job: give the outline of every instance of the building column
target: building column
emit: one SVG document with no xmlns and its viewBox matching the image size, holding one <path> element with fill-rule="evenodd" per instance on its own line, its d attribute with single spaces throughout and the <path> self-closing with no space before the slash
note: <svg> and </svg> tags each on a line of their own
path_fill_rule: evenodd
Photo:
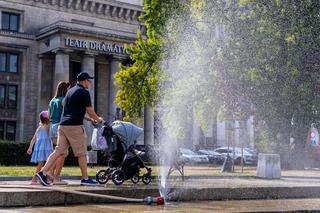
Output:
<svg viewBox="0 0 320 213">
<path fill-rule="evenodd" d="M 114 75 L 120 70 L 120 67 L 121 59 L 113 57 L 110 63 L 110 71 L 109 94 L 109 111 L 107 120 L 110 122 L 111 122 L 117 119 L 117 110 L 118 106 L 115 103 L 117 88 L 115 83 L 115 79 Z"/>
<path fill-rule="evenodd" d="M 41 88 L 42 84 L 42 83 L 41 79 L 42 81 L 43 64 L 43 55 L 39 55 L 38 58 L 38 71 L 37 82 L 38 88 L 37 95 L 39 98 L 37 100 L 37 113 L 38 113 L 42 110 L 41 105 L 42 105 L 41 101 L 42 102 L 41 93 L 42 87 Z M 38 120 L 37 118 L 37 122 L 38 124 Z"/>
<path fill-rule="evenodd" d="M 84 54 L 82 60 L 82 72 L 87 72 L 90 76 L 94 76 L 95 74 L 95 59 L 93 54 Z M 91 83 L 90 88 L 89 86 L 89 91 L 90 93 L 92 106 L 94 107 L 95 103 L 95 79 L 90 79 Z"/>
<path fill-rule="evenodd" d="M 144 110 L 144 144 L 147 145 L 154 145 L 154 114 L 153 107 L 150 105 L 145 105 Z"/>
<path fill-rule="evenodd" d="M 93 54 L 87 54 L 87 53 L 83 55 L 82 60 L 82 66 L 81 64 L 82 70 L 80 71 L 84 72 L 87 72 L 90 76 L 94 76 L 95 72 L 95 59 Z M 84 120 L 83 122 L 85 129 L 87 137 L 87 145 L 90 146 L 92 137 L 93 126 L 90 121 Z M 89 90 L 88 88 L 91 98 L 91 102 L 93 109 L 95 105 L 95 97 L 94 99 L 95 93 L 95 79 L 90 79 L 91 83 Z M 85 115 L 88 117 L 89 117 L 89 115 Z"/>
<path fill-rule="evenodd" d="M 66 52 L 59 50 L 56 53 L 55 58 L 55 62 L 54 77 L 54 81 L 53 90 L 55 91 L 57 84 L 58 86 L 59 81 L 64 81 L 68 82 L 69 80 L 69 54 L 66 53 Z"/>
</svg>

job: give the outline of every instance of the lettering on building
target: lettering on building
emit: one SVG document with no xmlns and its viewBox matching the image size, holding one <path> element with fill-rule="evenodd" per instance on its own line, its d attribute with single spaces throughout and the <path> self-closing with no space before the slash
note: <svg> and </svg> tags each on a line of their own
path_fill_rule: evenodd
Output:
<svg viewBox="0 0 320 213">
<path fill-rule="evenodd" d="M 89 41 L 77 39 L 67 38 L 65 38 L 65 46 L 72 47 L 80 49 L 85 49 L 99 51 L 99 52 L 112 53 L 127 55 L 129 54 L 128 50 L 122 46 L 116 44 L 112 44 L 103 42 Z"/>
</svg>

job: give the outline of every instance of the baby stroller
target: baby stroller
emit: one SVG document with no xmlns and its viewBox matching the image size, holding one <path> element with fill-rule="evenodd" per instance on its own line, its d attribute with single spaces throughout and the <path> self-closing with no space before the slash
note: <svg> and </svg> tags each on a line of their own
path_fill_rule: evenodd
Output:
<svg viewBox="0 0 320 213">
<path fill-rule="evenodd" d="M 96 175 L 96 180 L 101 184 L 105 184 L 111 179 L 115 185 L 120 185 L 126 180 L 130 179 L 136 185 L 141 179 L 144 184 L 149 184 L 151 181 L 151 174 L 152 170 L 146 166 L 144 162 L 139 155 L 138 151 L 135 148 L 136 139 L 143 133 L 143 129 L 138 127 L 133 124 L 128 122 L 119 121 L 115 121 L 108 125 L 106 123 L 104 126 L 103 135 L 106 140 L 108 148 L 105 150 L 109 153 L 110 157 L 108 161 L 108 168 L 98 171 Z M 140 168 L 145 168 L 147 172 L 144 175 L 140 176 Z"/>
</svg>

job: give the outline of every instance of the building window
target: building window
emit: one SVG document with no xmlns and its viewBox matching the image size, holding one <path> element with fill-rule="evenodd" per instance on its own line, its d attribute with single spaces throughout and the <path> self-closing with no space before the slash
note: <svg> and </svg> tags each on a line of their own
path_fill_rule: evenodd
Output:
<svg viewBox="0 0 320 213">
<path fill-rule="evenodd" d="M 18 70 L 18 54 L 9 54 L 9 64 L 8 71 L 11 72 L 17 72 Z"/>
<path fill-rule="evenodd" d="M 0 107 L 3 108 L 5 107 L 5 97 L 6 95 L 5 90 L 5 88 L 6 90 L 5 85 L 0 85 Z"/>
<path fill-rule="evenodd" d="M 0 51 L 0 70 L 1 72 L 5 72 L 6 70 L 6 54 L 5 53 L 1 53 Z"/>
<path fill-rule="evenodd" d="M 0 121 L 0 139 L 2 139 L 3 141 L 4 137 L 4 132 L 5 122 L 4 121 Z"/>
<path fill-rule="evenodd" d="M 19 30 L 20 15 L 15 13 L 3 12 L 2 13 L 2 30 L 6 30 L 11 31 L 18 32 Z"/>
<path fill-rule="evenodd" d="M 13 85 L 9 85 L 8 88 L 8 102 L 7 107 L 9 108 L 13 108 L 14 110 L 17 106 L 17 86 Z"/>
<path fill-rule="evenodd" d="M 15 140 L 16 130 L 16 122 L 12 121 L 7 121 L 6 124 L 6 140 L 13 140 L 13 141 Z"/>
<path fill-rule="evenodd" d="M 16 138 L 16 122 L 14 121 L 0 121 L 0 139 L 5 140 L 13 140 L 13 142 Z"/>
<path fill-rule="evenodd" d="M 16 73 L 18 72 L 19 62 L 19 54 L 15 53 L 5 52 L 0 52 L 0 72 L 11 72 Z"/>
<path fill-rule="evenodd" d="M 17 91 L 18 89 L 16 85 L 8 85 L 0 84 L 0 106 L 1 108 L 5 108 L 16 109 L 17 107 Z"/>
</svg>

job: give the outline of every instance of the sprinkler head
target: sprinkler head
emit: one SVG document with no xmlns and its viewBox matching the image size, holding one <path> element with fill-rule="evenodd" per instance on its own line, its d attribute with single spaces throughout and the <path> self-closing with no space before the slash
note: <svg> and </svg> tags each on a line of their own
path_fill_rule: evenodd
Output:
<svg viewBox="0 0 320 213">
<path fill-rule="evenodd" d="M 156 205 L 164 205 L 164 198 L 160 196 L 159 196 L 155 199 L 157 199 L 156 203 L 158 204 Z"/>
<path fill-rule="evenodd" d="M 144 197 L 143 202 L 149 205 L 153 204 L 151 203 L 156 203 L 158 205 L 163 205 L 164 203 L 164 198 L 160 196 L 156 197 L 153 197 L 149 196 L 145 198 Z"/>
</svg>

